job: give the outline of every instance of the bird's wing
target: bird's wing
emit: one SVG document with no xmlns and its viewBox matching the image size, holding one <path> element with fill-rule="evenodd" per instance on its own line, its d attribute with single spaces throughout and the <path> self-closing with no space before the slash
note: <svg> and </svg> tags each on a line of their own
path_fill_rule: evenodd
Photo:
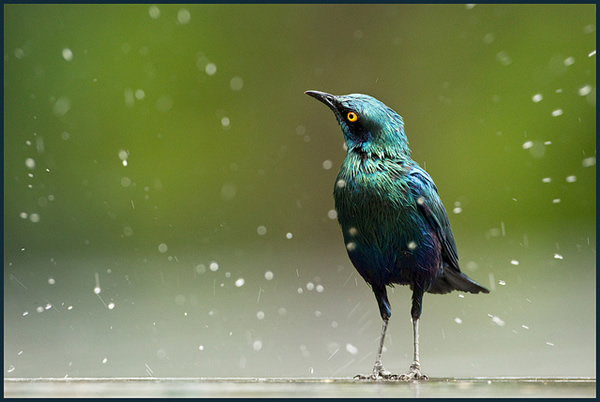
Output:
<svg viewBox="0 0 600 402">
<path fill-rule="evenodd" d="M 460 272 L 456 243 L 452 231 L 447 213 L 438 194 L 437 188 L 428 173 L 418 166 L 414 166 L 408 173 L 410 178 L 409 184 L 417 202 L 417 208 L 435 231 L 439 238 L 442 246 L 442 256 L 444 261 L 451 269 Z"/>
</svg>

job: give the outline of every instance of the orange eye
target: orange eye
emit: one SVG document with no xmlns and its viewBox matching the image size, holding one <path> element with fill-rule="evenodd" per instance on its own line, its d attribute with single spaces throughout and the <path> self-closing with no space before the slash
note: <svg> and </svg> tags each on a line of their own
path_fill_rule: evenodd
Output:
<svg viewBox="0 0 600 402">
<path fill-rule="evenodd" d="M 353 122 L 357 121 L 358 117 L 355 112 L 348 112 L 347 117 L 348 121 Z"/>
</svg>

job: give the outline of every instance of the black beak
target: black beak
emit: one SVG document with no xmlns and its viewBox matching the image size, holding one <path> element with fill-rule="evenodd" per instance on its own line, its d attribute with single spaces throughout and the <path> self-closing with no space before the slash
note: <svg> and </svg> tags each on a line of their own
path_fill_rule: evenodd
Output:
<svg viewBox="0 0 600 402">
<path fill-rule="evenodd" d="M 305 91 L 304 93 L 320 101 L 326 105 L 334 111 L 336 110 L 336 107 L 334 103 L 335 97 L 335 96 L 324 92 L 316 91 L 312 91 L 308 90 L 310 91 Z"/>
</svg>

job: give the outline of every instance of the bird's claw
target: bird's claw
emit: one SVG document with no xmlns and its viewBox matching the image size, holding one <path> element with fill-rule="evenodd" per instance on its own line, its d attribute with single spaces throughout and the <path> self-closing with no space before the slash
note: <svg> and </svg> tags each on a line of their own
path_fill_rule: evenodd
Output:
<svg viewBox="0 0 600 402">
<path fill-rule="evenodd" d="M 371 380 L 375 381 L 382 380 L 389 380 L 393 381 L 399 379 L 399 375 L 393 374 L 382 367 L 375 366 L 371 374 L 367 375 L 363 375 L 359 374 L 353 377 L 356 380 Z"/>
<path fill-rule="evenodd" d="M 410 366 L 410 371 L 407 373 L 401 374 L 399 377 L 400 380 L 407 381 L 412 381 L 417 380 L 426 381 L 430 378 L 426 375 L 421 373 L 420 369 L 420 365 L 416 364 L 414 364 Z"/>
</svg>

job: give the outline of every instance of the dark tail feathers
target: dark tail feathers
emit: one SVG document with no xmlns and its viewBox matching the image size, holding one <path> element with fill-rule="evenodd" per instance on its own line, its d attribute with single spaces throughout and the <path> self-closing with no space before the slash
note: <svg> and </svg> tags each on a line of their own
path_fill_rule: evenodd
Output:
<svg viewBox="0 0 600 402">
<path fill-rule="evenodd" d="M 450 268 L 445 268 L 442 276 L 438 277 L 431 287 L 427 291 L 428 293 L 439 294 L 444 294 L 456 290 L 473 293 L 489 293 L 489 290 L 472 280 L 462 273 Z"/>
</svg>

